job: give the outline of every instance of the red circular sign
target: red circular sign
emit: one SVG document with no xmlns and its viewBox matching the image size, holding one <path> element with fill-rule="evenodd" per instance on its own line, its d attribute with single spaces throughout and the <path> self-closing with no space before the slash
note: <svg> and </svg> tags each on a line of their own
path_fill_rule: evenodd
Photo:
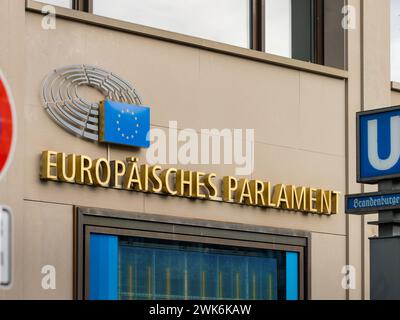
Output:
<svg viewBox="0 0 400 320">
<path fill-rule="evenodd" d="M 15 145 L 16 135 L 16 129 L 15 112 L 13 100 L 10 90 L 4 78 L 0 71 L 0 178 L 4 175 L 10 164 Z"/>
</svg>

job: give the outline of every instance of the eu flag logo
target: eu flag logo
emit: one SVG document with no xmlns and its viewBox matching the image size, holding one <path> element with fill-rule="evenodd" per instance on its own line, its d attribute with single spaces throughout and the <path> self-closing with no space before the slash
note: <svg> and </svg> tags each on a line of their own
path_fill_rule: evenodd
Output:
<svg viewBox="0 0 400 320">
<path fill-rule="evenodd" d="M 105 100 L 100 103 L 99 126 L 99 141 L 101 142 L 147 148 L 150 146 L 150 142 L 147 137 L 150 130 L 150 109 L 147 107 L 133 105 Z"/>
</svg>

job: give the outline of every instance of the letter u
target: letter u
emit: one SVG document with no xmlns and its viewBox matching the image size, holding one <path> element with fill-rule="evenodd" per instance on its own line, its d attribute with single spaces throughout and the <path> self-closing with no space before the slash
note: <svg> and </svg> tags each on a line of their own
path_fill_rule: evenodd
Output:
<svg viewBox="0 0 400 320">
<path fill-rule="evenodd" d="M 378 121 L 374 120 L 368 121 L 368 158 L 371 165 L 376 169 L 381 171 L 388 170 L 394 167 L 400 158 L 400 116 L 395 116 L 391 117 L 390 124 L 391 128 L 390 129 L 390 144 L 391 142 L 390 150 L 390 154 L 388 158 L 384 159 L 380 159 L 378 152 Z"/>
<path fill-rule="evenodd" d="M 75 181 L 76 169 L 76 156 L 77 155 L 73 154 L 66 156 L 65 153 L 59 153 L 58 155 L 57 153 L 57 158 L 58 178 L 62 181 L 72 183 Z"/>
</svg>

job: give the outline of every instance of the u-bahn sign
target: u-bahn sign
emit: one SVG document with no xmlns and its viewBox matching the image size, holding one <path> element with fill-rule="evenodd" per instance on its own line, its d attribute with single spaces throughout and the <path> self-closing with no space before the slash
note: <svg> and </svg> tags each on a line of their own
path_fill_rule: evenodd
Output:
<svg viewBox="0 0 400 320">
<path fill-rule="evenodd" d="M 357 181 L 360 183 L 375 184 L 383 180 L 387 180 L 400 178 L 400 106 L 387 108 L 357 113 Z"/>
<path fill-rule="evenodd" d="M 13 99 L 8 85 L 4 77 L 0 71 L 0 180 L 6 172 L 11 162 L 12 156 L 14 151 L 16 138 L 16 117 Z"/>
</svg>

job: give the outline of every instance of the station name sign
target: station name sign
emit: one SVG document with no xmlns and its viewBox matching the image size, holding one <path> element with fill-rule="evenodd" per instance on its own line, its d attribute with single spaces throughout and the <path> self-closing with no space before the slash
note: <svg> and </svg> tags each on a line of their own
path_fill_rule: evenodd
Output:
<svg viewBox="0 0 400 320">
<path fill-rule="evenodd" d="M 339 213 L 340 193 L 335 191 L 299 186 L 279 184 L 273 186 L 271 182 L 226 176 L 219 180 L 215 173 L 207 173 L 171 168 L 163 168 L 158 165 L 139 164 L 138 159 L 133 157 L 125 160 L 116 160 L 110 161 L 104 158 L 94 160 L 87 156 L 51 151 L 43 151 L 41 155 L 41 161 L 40 178 L 45 181 L 54 181 L 84 185 L 166 195 L 196 199 L 218 201 L 265 208 L 269 208 L 323 215 L 331 215 Z"/>
<path fill-rule="evenodd" d="M 400 106 L 396 106 L 357 113 L 357 182 L 368 184 L 377 184 L 386 181 L 397 182 L 400 178 Z M 374 213 L 400 209 L 400 192 L 391 186 L 389 190 L 384 184 L 380 192 L 371 193 L 353 194 L 345 196 L 345 211 L 349 214 L 370 214 Z"/>
<path fill-rule="evenodd" d="M 400 205 L 400 192 L 388 192 L 384 193 L 380 192 L 376 192 L 374 193 L 367 193 L 351 195 L 347 195 L 345 198 L 346 210 L 347 213 L 357 214 L 358 213 L 364 214 L 371 213 L 375 213 L 379 211 L 386 210 L 391 210 L 398 209 Z"/>
</svg>

